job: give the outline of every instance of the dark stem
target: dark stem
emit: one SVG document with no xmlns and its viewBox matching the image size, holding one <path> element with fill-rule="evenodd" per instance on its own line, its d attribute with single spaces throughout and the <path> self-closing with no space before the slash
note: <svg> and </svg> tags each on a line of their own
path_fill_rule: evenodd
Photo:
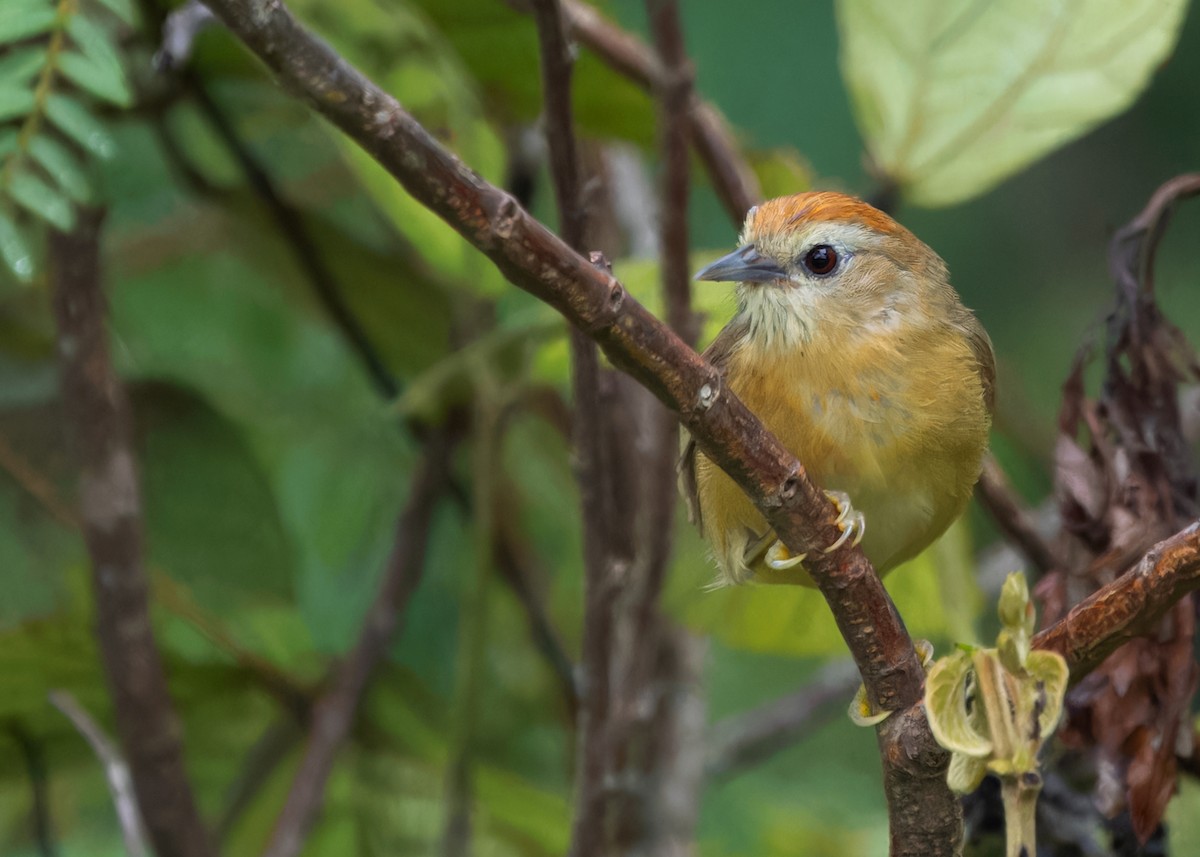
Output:
<svg viewBox="0 0 1200 857">
<path fill-rule="evenodd" d="M 993 456 L 989 454 L 985 457 L 976 495 L 1006 538 L 1017 547 L 1037 570 L 1040 576 L 1062 566 L 1049 542 L 1044 539 L 1038 529 L 1033 515 L 1024 504 Z"/>
<path fill-rule="evenodd" d="M 575 466 L 582 504 L 585 601 L 581 667 L 583 683 L 582 704 L 578 710 L 575 814 L 570 853 L 576 857 L 602 854 L 605 849 L 605 784 L 612 741 L 611 655 L 615 616 L 616 564 L 612 545 L 617 534 L 617 492 L 611 438 L 611 420 L 606 417 L 597 345 L 580 330 L 571 329 L 570 338 Z M 584 252 L 586 209 L 581 180 L 582 171 L 574 130 L 571 97 L 573 62 L 559 0 L 532 0 L 538 32 L 545 130 L 550 156 L 550 167 L 563 241 L 578 254 Z"/>
<path fill-rule="evenodd" d="M 169 694 L 149 615 L 149 585 L 143 558 L 141 501 L 127 395 L 111 364 L 107 338 L 107 308 L 101 285 L 99 241 L 103 212 L 83 209 L 73 233 L 52 232 L 49 244 L 64 418 L 79 461 L 80 520 L 91 563 L 97 637 L 115 708 L 117 728 L 133 779 L 135 792 L 155 851 L 162 857 L 208 857 L 216 852 L 197 809 L 184 764 L 181 731 Z"/>
<path fill-rule="evenodd" d="M 57 851 L 54 841 L 48 789 L 48 778 L 42 742 L 33 736 L 18 722 L 12 722 L 9 727 L 9 733 L 17 745 L 24 760 L 30 789 L 34 838 L 37 845 L 37 853 L 43 857 L 56 857 Z"/>
<path fill-rule="evenodd" d="M 357 642 L 335 674 L 328 690 L 314 704 L 303 756 L 265 852 L 265 857 L 296 857 L 323 804 L 325 787 L 338 752 L 348 737 L 374 671 L 386 654 L 389 642 L 401 628 L 405 611 L 422 575 L 431 520 L 438 497 L 446 490 L 453 442 L 446 431 L 432 431 L 425 443 L 423 456 L 415 470 L 409 496 L 396 525 L 395 538 L 377 593 L 363 620 Z"/>
<path fill-rule="evenodd" d="M 736 775 L 809 736 L 823 723 L 837 713 L 844 712 L 859 684 L 858 674 L 849 662 L 838 662 L 823 670 L 815 679 L 792 693 L 764 704 L 759 707 L 727 718 L 714 726 L 709 736 L 706 772 L 710 778 L 724 778 Z"/>
<path fill-rule="evenodd" d="M 740 153 L 726 121 L 716 108 L 693 92 L 688 93 L 686 108 L 691 140 L 712 181 L 715 190 L 731 219 L 740 226 L 749 208 L 761 200 L 761 190 L 757 177 Z M 595 8 L 580 0 L 564 0 L 563 8 L 573 32 L 579 41 L 614 69 L 650 92 L 669 84 L 670 67 L 660 63 L 653 50 L 643 42 L 605 19 Z"/>
<path fill-rule="evenodd" d="M 388 401 L 398 395 L 400 386 L 344 297 L 339 283 L 319 252 L 301 213 L 282 197 L 268 171 L 239 137 L 232 122 L 208 91 L 200 77 L 188 67 L 180 73 L 182 83 L 212 128 L 241 169 L 250 187 L 262 202 L 300 268 L 304 273 L 318 301 L 358 358 L 379 394 Z"/>
<path fill-rule="evenodd" d="M 547 578 L 543 570 L 538 569 L 536 557 L 532 555 L 521 538 L 507 506 L 501 508 L 497 500 L 497 529 L 494 548 L 496 567 L 521 605 L 530 625 L 530 633 L 535 645 L 552 670 L 571 721 L 575 720 L 580 695 L 575 676 L 575 667 L 550 619 L 536 582 Z M 509 497 L 513 496 L 513 491 L 504 491 Z"/>
</svg>

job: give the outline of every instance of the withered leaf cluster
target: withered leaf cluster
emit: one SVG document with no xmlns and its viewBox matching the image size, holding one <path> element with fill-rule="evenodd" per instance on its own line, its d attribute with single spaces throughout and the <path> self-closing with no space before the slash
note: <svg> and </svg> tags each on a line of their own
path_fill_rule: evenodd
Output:
<svg viewBox="0 0 1200 857">
<path fill-rule="evenodd" d="M 1197 517 L 1197 460 L 1183 429 L 1180 404 L 1182 389 L 1200 379 L 1196 353 L 1181 332 L 1162 315 L 1153 288 L 1153 257 L 1173 204 L 1200 191 L 1200 176 L 1173 179 L 1159 190 L 1142 213 L 1114 237 L 1110 265 L 1117 284 L 1115 304 L 1108 320 L 1101 391 L 1094 399 L 1085 395 L 1084 373 L 1094 354 L 1091 345 L 1083 347 L 1066 382 L 1055 456 L 1055 485 L 1063 522 L 1059 553 L 1063 567 L 1046 576 L 1038 587 L 1047 626 L 1058 620 L 1071 606 L 1128 570 L 1147 549 Z M 1067 701 L 1068 720 L 1060 736 L 1066 744 L 1090 755 L 1097 778 L 1093 795 L 1099 809 L 1110 817 L 1128 809 L 1135 833 L 1143 842 L 1157 829 L 1176 784 L 1177 758 L 1192 756 L 1193 732 L 1189 712 L 1199 673 L 1193 651 L 1196 599 L 1188 595 L 1144 635 L 1120 649 L 1070 691 Z"/>
</svg>

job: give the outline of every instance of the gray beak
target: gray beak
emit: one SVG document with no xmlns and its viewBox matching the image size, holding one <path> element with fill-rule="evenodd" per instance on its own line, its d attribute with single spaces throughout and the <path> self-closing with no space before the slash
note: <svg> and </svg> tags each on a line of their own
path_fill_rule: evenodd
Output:
<svg viewBox="0 0 1200 857">
<path fill-rule="evenodd" d="M 695 275 L 696 280 L 720 282 L 754 282 L 763 283 L 786 279 L 788 275 L 776 262 L 759 254 L 754 245 L 750 244 L 741 247 L 704 268 Z"/>
</svg>

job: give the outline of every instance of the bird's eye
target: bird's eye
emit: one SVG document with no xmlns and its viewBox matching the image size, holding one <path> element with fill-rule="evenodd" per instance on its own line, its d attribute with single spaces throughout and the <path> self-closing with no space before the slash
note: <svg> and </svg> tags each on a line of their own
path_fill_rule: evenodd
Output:
<svg viewBox="0 0 1200 857">
<path fill-rule="evenodd" d="M 824 244 L 813 247 L 804 257 L 804 265 L 812 274 L 820 276 L 829 274 L 836 268 L 839 258 L 837 253 L 833 247 Z"/>
</svg>

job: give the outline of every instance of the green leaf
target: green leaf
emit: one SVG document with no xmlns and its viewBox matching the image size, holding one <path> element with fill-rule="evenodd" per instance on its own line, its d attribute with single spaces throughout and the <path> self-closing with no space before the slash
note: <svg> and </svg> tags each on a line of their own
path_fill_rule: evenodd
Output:
<svg viewBox="0 0 1200 857">
<path fill-rule="evenodd" d="M 74 211 L 69 201 L 61 194 L 30 172 L 19 170 L 13 173 L 9 181 L 8 191 L 13 200 L 26 209 L 62 231 L 69 231 L 74 224 Z"/>
<path fill-rule="evenodd" d="M 0 209 L 0 257 L 11 272 L 21 281 L 27 283 L 32 281 L 35 271 L 33 250 L 28 240 L 16 223 L 9 215 Z"/>
<path fill-rule="evenodd" d="M 33 89 L 33 77 L 45 64 L 48 50 L 42 45 L 32 45 L 12 50 L 0 57 L 0 88 L 10 87 L 14 89 L 19 89 L 27 85 L 31 93 Z"/>
<path fill-rule="evenodd" d="M 6 121 L 25 116 L 34 109 L 35 100 L 32 88 L 9 86 L 0 85 L 0 122 Z"/>
<path fill-rule="evenodd" d="M 8 44 L 42 34 L 52 27 L 56 19 L 57 11 L 54 4 L 46 0 L 5 0 L 0 6 L 0 45 Z M 5 82 L 0 77 L 0 86 Z"/>
<path fill-rule="evenodd" d="M 947 775 L 947 786 L 957 794 L 967 794 L 973 792 L 979 786 L 987 772 L 988 768 L 987 763 L 980 759 L 960 753 L 952 753 Z"/>
<path fill-rule="evenodd" d="M 926 684 L 925 704 L 931 729 L 938 744 L 954 752 L 982 758 L 992 753 L 992 740 L 981 731 L 978 719 L 968 707 L 968 688 L 973 671 L 971 657 L 961 652 L 956 652 L 937 661 L 929 673 Z M 980 708 L 977 701 L 975 709 Z"/>
<path fill-rule="evenodd" d="M 76 14 L 68 22 L 66 31 L 76 46 L 86 55 L 104 63 L 113 65 L 123 72 L 118 53 L 113 45 L 112 38 L 106 30 L 89 16 Z"/>
<path fill-rule="evenodd" d="M 99 3 L 105 7 L 125 23 L 132 26 L 137 24 L 138 20 L 138 16 L 137 11 L 132 0 L 98 0 Z"/>
<path fill-rule="evenodd" d="M 56 139 L 44 134 L 39 134 L 30 141 L 28 153 L 53 179 L 65 195 L 75 202 L 84 203 L 91 201 L 93 194 L 92 184 L 85 170 L 71 151 Z"/>
<path fill-rule="evenodd" d="M 1050 5 L 1011 0 L 949 4 L 933 0 L 896 3 L 891 0 L 839 0 L 837 5 L 843 75 L 852 96 L 856 118 L 873 160 L 911 201 L 930 206 L 950 205 L 975 196 L 1129 106 L 1176 44 L 1187 0 L 1065 0 Z"/>
<path fill-rule="evenodd" d="M 66 51 L 58 58 L 58 68 L 62 75 L 76 85 L 99 99 L 124 107 L 131 106 L 133 99 L 120 65 L 107 62 L 89 54 L 85 54 L 75 51 Z"/>
<path fill-rule="evenodd" d="M 1049 739 L 1056 728 L 1063 709 L 1063 702 L 1069 679 L 1069 669 L 1064 659 L 1058 653 L 1041 650 L 1035 650 L 1029 653 L 1026 663 L 1026 668 L 1031 677 L 1042 685 L 1039 691 L 1043 694 L 1038 722 L 1040 737 L 1043 742 Z"/>
<path fill-rule="evenodd" d="M 103 159 L 111 158 L 115 153 L 116 147 L 113 139 L 103 124 L 75 99 L 57 94 L 50 94 L 47 99 L 45 109 L 46 115 L 52 124 L 84 149 Z"/>
</svg>

